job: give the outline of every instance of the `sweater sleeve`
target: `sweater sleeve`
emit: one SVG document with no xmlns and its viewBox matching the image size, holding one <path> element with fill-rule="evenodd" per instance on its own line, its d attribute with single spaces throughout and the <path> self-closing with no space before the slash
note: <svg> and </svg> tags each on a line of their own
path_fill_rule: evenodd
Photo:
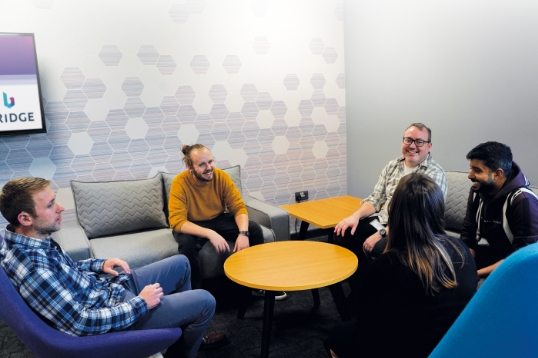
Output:
<svg viewBox="0 0 538 358">
<path fill-rule="evenodd" d="M 170 195 L 168 206 L 169 214 L 169 221 L 170 227 L 173 231 L 180 232 L 182 225 L 189 219 L 187 218 L 188 212 L 187 210 L 188 204 L 187 198 L 181 184 L 180 180 L 177 176 L 171 184 Z"/>
<path fill-rule="evenodd" d="M 245 203 L 244 202 L 239 191 L 234 183 L 227 173 L 222 171 L 222 176 L 224 188 L 223 193 L 224 201 L 229 211 L 236 216 L 242 214 L 248 214 Z"/>
</svg>

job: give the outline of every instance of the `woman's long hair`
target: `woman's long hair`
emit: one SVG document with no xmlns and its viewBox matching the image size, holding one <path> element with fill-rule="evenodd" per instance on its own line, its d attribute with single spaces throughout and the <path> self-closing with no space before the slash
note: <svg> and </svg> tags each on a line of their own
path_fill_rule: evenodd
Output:
<svg viewBox="0 0 538 358">
<path fill-rule="evenodd" d="M 385 252 L 390 251 L 396 252 L 400 261 L 418 275 L 427 294 L 433 294 L 443 287 L 451 289 L 457 286 L 456 276 L 453 263 L 450 256 L 441 241 L 451 244 L 460 255 L 463 263 L 463 251 L 449 240 L 444 230 L 444 217 L 445 207 L 443 193 L 437 184 L 428 176 L 416 173 L 412 173 L 401 178 L 389 205 L 389 212 L 388 227 L 390 228 Z"/>
</svg>

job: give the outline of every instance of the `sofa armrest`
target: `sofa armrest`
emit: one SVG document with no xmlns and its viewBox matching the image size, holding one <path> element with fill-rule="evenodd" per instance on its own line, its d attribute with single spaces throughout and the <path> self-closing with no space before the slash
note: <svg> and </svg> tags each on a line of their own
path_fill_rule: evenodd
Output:
<svg viewBox="0 0 538 358">
<path fill-rule="evenodd" d="M 71 221 L 62 224 L 62 229 L 52 234 L 53 238 L 71 258 L 74 261 L 84 260 L 90 258 L 91 258 L 91 253 L 89 241 L 82 227 L 75 221 Z"/>
<path fill-rule="evenodd" d="M 275 241 L 289 240 L 290 236 L 289 215 L 287 211 L 253 197 L 244 195 L 243 199 L 247 207 L 249 219 L 272 230 L 275 235 Z"/>
</svg>

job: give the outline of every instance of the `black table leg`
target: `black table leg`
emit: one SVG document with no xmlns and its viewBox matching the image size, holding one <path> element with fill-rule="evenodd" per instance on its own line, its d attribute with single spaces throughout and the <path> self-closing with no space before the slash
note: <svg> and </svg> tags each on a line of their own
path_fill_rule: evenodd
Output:
<svg viewBox="0 0 538 358">
<path fill-rule="evenodd" d="M 347 321 L 351 319 L 350 313 L 345 301 L 345 297 L 344 293 L 343 288 L 340 282 L 335 284 L 329 286 L 329 287 L 342 321 Z"/>
<path fill-rule="evenodd" d="M 271 291 L 265 290 L 264 314 L 263 321 L 262 337 L 261 358 L 267 358 L 269 353 L 269 347 L 271 332 L 273 313 L 274 309 L 275 295 L 275 291 Z"/>
<path fill-rule="evenodd" d="M 305 240 L 306 238 L 307 230 L 309 226 L 309 223 L 304 221 L 302 221 L 301 224 L 299 234 L 297 237 L 298 240 Z"/>
<path fill-rule="evenodd" d="M 318 308 L 320 305 L 320 300 L 319 289 L 313 289 L 311 290 L 312 294 L 314 303 L 314 308 Z"/>
</svg>

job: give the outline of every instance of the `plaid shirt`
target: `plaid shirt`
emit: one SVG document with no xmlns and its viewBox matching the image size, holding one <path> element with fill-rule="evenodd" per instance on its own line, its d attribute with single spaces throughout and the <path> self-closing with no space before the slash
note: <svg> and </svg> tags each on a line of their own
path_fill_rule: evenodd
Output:
<svg viewBox="0 0 538 358">
<path fill-rule="evenodd" d="M 124 303 L 125 288 L 120 284 L 128 280 L 128 275 L 124 274 L 107 279 L 100 278 L 96 273 L 101 272 L 105 259 L 89 259 L 74 263 L 71 259 L 51 237 L 45 240 L 36 239 L 11 232 L 9 226 L 5 231 L 4 240 L 0 248 L 0 262 L 15 287 L 29 306 L 60 331 L 76 336 L 93 335 L 127 328 L 148 311 L 145 301 L 138 296 Z"/>
<path fill-rule="evenodd" d="M 363 201 L 369 202 L 375 207 L 379 221 L 386 226 L 388 219 L 388 214 L 387 209 L 396 187 L 403 175 L 405 158 L 403 156 L 388 163 L 382 171 L 373 193 Z M 444 196 L 446 197 L 448 185 L 445 173 L 441 166 L 433 160 L 430 153 L 427 157 L 414 171 L 416 173 L 422 173 L 427 175 L 437 183 L 443 192 Z"/>
</svg>

